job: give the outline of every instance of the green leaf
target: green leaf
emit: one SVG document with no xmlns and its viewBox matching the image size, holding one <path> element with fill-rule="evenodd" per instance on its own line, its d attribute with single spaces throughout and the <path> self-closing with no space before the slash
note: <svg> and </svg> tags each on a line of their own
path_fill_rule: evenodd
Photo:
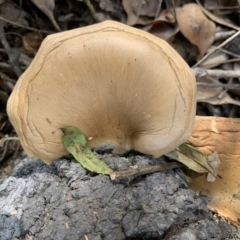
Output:
<svg viewBox="0 0 240 240">
<path fill-rule="evenodd" d="M 215 177 L 216 179 L 217 175 L 216 172 L 209 163 L 208 160 L 208 159 L 205 155 L 195 148 L 185 143 L 181 145 L 176 149 L 168 154 L 166 154 L 167 156 L 176 160 L 182 163 L 190 169 L 196 172 L 201 173 L 209 173 Z"/>
<path fill-rule="evenodd" d="M 78 129 L 74 127 L 69 127 L 62 129 L 62 130 L 64 134 L 62 141 L 65 147 L 83 167 L 87 169 L 92 172 L 95 172 L 99 174 L 104 174 L 109 175 L 109 174 L 114 171 L 108 167 L 105 163 L 97 158 L 93 153 L 85 137 L 82 132 Z"/>
<path fill-rule="evenodd" d="M 191 159 L 177 150 L 176 149 L 171 152 L 165 155 L 167 156 L 179 162 L 180 162 L 190 169 L 196 172 L 201 173 L 207 173 L 208 171 L 196 162 Z"/>
</svg>

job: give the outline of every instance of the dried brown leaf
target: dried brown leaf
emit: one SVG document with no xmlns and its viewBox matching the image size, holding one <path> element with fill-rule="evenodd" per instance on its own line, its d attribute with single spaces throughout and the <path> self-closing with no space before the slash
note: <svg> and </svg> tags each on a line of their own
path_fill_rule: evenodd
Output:
<svg viewBox="0 0 240 240">
<path fill-rule="evenodd" d="M 54 12 L 55 4 L 55 0 L 30 0 L 44 13 L 45 13 L 50 20 L 57 31 L 61 31 L 61 30 L 54 17 L 53 10 Z"/>
<path fill-rule="evenodd" d="M 27 13 L 22 9 L 18 8 L 14 2 L 12 1 L 4 1 L 1 3 L 0 14 L 1 19 L 0 23 L 0 27 L 4 27 L 9 24 L 6 22 L 8 21 L 15 22 L 18 24 L 25 25 L 23 26 L 28 26 L 28 22 L 26 19 Z M 4 19 L 8 20 L 6 21 L 2 20 Z"/>
<path fill-rule="evenodd" d="M 167 156 L 179 162 L 180 162 L 190 169 L 198 173 L 211 173 L 212 176 L 217 176 L 217 174 L 215 175 L 212 167 L 209 163 L 207 157 L 198 150 L 190 145 L 185 143 L 181 145 L 178 148 L 167 154 L 165 155 Z"/>
<path fill-rule="evenodd" d="M 237 0 L 217 0 L 219 1 L 213 0 L 206 0 L 204 3 L 204 7 L 209 10 L 224 9 L 234 9 L 239 8 L 239 4 Z"/>
<path fill-rule="evenodd" d="M 156 36 L 165 40 L 167 40 L 169 39 L 176 34 L 179 30 L 179 28 L 177 24 L 172 23 L 171 19 L 169 19 L 169 10 L 167 9 L 163 11 L 162 11 L 159 17 L 143 28 L 143 30 L 147 31 Z"/>
<path fill-rule="evenodd" d="M 215 52 L 211 55 L 201 64 L 199 65 L 202 67 L 209 69 L 217 66 L 226 62 L 229 58 L 228 54 L 225 53 L 220 51 L 217 51 Z"/>
<path fill-rule="evenodd" d="M 157 8 L 158 8 L 158 1 L 152 0 L 147 1 L 137 0 L 122 0 L 122 2 L 124 9 L 127 14 L 127 24 L 129 25 L 133 25 L 138 24 L 145 25 L 151 22 L 152 21 L 151 18 L 155 16 Z"/>
<path fill-rule="evenodd" d="M 218 174 L 218 169 L 220 165 L 220 161 L 218 153 L 215 151 L 210 155 L 208 157 L 208 162 L 211 166 L 213 170 L 213 173 L 215 174 L 208 173 L 207 176 L 207 181 L 210 182 L 214 182 L 216 179 L 215 175 L 216 177 Z"/>
<path fill-rule="evenodd" d="M 99 7 L 103 10 L 107 11 L 108 12 L 114 12 L 115 10 L 116 3 L 114 1 L 108 0 L 100 0 L 99 3 Z"/>
<path fill-rule="evenodd" d="M 215 105 L 228 104 L 232 104 L 240 106 L 240 102 L 231 98 L 227 93 L 222 87 L 209 88 L 209 87 L 205 85 L 206 86 L 197 85 L 197 102 L 206 102 Z M 215 83 L 219 83 L 218 81 L 213 79 L 209 77 L 200 77 L 202 78 L 197 78 L 197 83 L 210 83 L 208 84 Z"/>
<path fill-rule="evenodd" d="M 193 171 L 195 172 L 193 173 L 207 173 L 207 170 L 184 154 L 179 151 L 177 151 L 176 149 L 167 154 L 164 154 L 168 157 L 182 163 L 183 164 L 189 169 Z"/>
<path fill-rule="evenodd" d="M 236 71 L 240 71 L 240 64 L 239 62 L 235 62 L 233 65 L 233 70 Z M 232 93 L 233 93 L 239 96 L 240 98 L 240 90 L 239 88 L 235 88 L 228 91 Z M 240 83 L 240 78 L 235 78 L 237 79 L 233 79 L 233 83 Z"/>
<path fill-rule="evenodd" d="M 205 14 L 213 21 L 224 26 L 226 26 L 239 31 L 240 29 L 240 27 L 237 26 L 232 23 L 228 22 L 227 22 L 221 18 L 213 14 L 207 10 L 201 5 L 200 1 L 196 0 L 196 1 L 204 13 Z"/>
<path fill-rule="evenodd" d="M 181 8 L 181 7 L 176 8 L 176 16 L 178 24 L 179 24 L 180 30 L 185 37 L 193 44 L 197 46 L 199 50 L 201 56 L 203 56 L 209 47 L 213 42 L 215 37 L 216 27 L 214 23 L 205 16 L 201 9 L 197 4 L 193 3 L 190 3 L 185 5 Z"/>
<path fill-rule="evenodd" d="M 23 45 L 28 55 L 32 55 L 33 54 L 35 55 L 39 48 L 43 40 L 42 34 L 39 32 L 31 32 L 23 36 Z"/>
</svg>

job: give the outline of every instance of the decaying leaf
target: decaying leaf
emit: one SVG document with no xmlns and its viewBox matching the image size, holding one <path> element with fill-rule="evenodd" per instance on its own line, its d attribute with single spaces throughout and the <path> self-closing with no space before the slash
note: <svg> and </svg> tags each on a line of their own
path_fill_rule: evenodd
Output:
<svg viewBox="0 0 240 240">
<path fill-rule="evenodd" d="M 183 144 L 178 147 L 179 151 L 180 152 L 197 163 L 207 172 L 214 174 L 213 170 L 211 166 L 208 162 L 207 157 L 195 148 L 187 144 Z"/>
<path fill-rule="evenodd" d="M 213 173 L 215 174 L 208 173 L 207 176 L 207 181 L 210 182 L 214 182 L 216 179 L 216 177 L 218 173 L 218 169 L 220 165 L 220 161 L 218 153 L 215 151 L 210 155 L 208 157 L 208 162 L 211 166 L 213 170 Z"/>
<path fill-rule="evenodd" d="M 115 2 L 110 0 L 100 0 L 99 3 L 99 7 L 103 10 L 107 11 L 108 12 L 114 12 L 115 10 L 115 6 L 116 8 Z"/>
<path fill-rule="evenodd" d="M 213 42 L 215 37 L 216 27 L 214 23 L 205 16 L 201 9 L 197 4 L 193 3 L 190 3 L 185 5 L 181 8 L 181 7 L 176 8 L 176 16 L 178 24 L 179 24 L 180 30 L 185 37 L 193 44 L 197 46 L 199 50 L 201 56 L 203 56 L 209 47 Z"/>
<path fill-rule="evenodd" d="M 229 55 L 225 53 L 220 51 L 215 51 L 217 52 L 212 53 L 204 62 L 200 64 L 201 67 L 209 69 L 217 66 L 224 63 L 229 59 Z M 209 52 L 213 51 L 212 50 L 212 49 L 210 46 Z"/>
<path fill-rule="evenodd" d="M 228 22 L 227 22 L 223 19 L 218 16 L 217 16 L 214 14 L 213 14 L 206 9 L 202 6 L 199 0 L 196 0 L 196 1 L 201 8 L 205 15 L 206 15 L 212 20 L 215 22 L 224 26 L 226 26 L 239 31 L 240 29 L 240 27 L 239 27 L 232 23 Z"/>
<path fill-rule="evenodd" d="M 26 12 L 21 8 L 20 8 L 12 1 L 2 1 L 0 7 L 0 17 L 2 18 L 0 22 L 0 27 L 4 27 L 8 25 L 8 23 L 4 21 L 2 21 L 2 19 L 6 19 L 13 22 L 17 22 L 19 24 L 26 26 L 28 26 L 27 16 L 28 16 L 27 12 Z"/>
<path fill-rule="evenodd" d="M 221 10 L 226 10 L 233 9 L 231 10 L 237 9 L 239 8 L 239 4 L 237 2 L 239 1 L 235 0 L 217 0 L 219 1 L 213 0 L 205 0 L 204 3 L 204 7 L 209 10 L 218 10 L 223 9 Z M 197 2 L 199 2 L 198 0 Z"/>
<path fill-rule="evenodd" d="M 104 162 L 100 160 L 95 156 L 91 150 L 85 137 L 77 128 L 73 127 L 68 127 L 64 129 L 62 129 L 64 135 L 62 140 L 65 147 L 83 167 L 87 169 L 92 172 L 95 172 L 101 174 L 110 174 L 112 171 Z"/>
<path fill-rule="evenodd" d="M 167 9 L 166 9 L 162 11 L 159 17 L 144 27 L 143 30 L 147 31 L 156 36 L 165 40 L 167 40 L 176 34 L 179 30 L 179 29 L 178 25 L 171 21 L 171 19 L 169 19 L 170 11 Z"/>
<path fill-rule="evenodd" d="M 230 89 L 229 92 L 236 94 L 239 98 L 240 96 L 240 88 L 233 88 L 235 89 Z M 240 71 L 240 64 L 239 62 L 235 62 L 233 65 L 233 70 L 236 71 Z M 240 84 L 240 78 L 235 78 L 237 79 L 233 79 L 233 83 L 235 83 Z"/>
<path fill-rule="evenodd" d="M 61 31 L 61 30 L 54 17 L 53 10 L 54 12 L 55 4 L 55 0 L 30 0 L 44 13 L 45 13 L 52 23 L 57 31 Z"/>
<path fill-rule="evenodd" d="M 28 55 L 35 55 L 39 48 L 43 39 L 42 34 L 39 32 L 30 32 L 23 36 L 23 45 Z"/>
<path fill-rule="evenodd" d="M 175 149 L 176 150 L 174 150 L 167 154 L 164 154 L 170 158 L 182 163 L 183 164 L 188 168 L 193 171 L 199 173 L 206 173 L 207 171 L 203 168 L 196 162 L 186 156 L 180 152 Z"/>
<path fill-rule="evenodd" d="M 6 135 L 0 138 L 0 147 L 2 148 L 3 147 L 5 142 L 8 141 L 13 141 L 11 140 L 15 141 L 19 141 L 19 138 L 17 137 L 10 137 L 7 135 Z"/>
<path fill-rule="evenodd" d="M 210 87 L 206 85 L 201 85 L 201 83 L 218 84 L 220 83 L 216 80 L 212 78 L 206 76 L 204 77 L 197 78 L 197 101 L 200 102 L 206 102 L 215 105 L 228 104 L 232 104 L 240 106 L 240 102 L 231 98 L 229 94 L 221 87 Z"/>
<path fill-rule="evenodd" d="M 240 173 L 240 119 L 208 117 L 196 117 L 194 129 L 192 134 L 188 141 L 189 144 L 197 149 L 207 156 L 217 152 L 221 161 L 218 172 L 221 177 L 214 182 L 207 182 L 206 176 L 201 176 L 197 178 L 188 178 L 191 188 L 199 192 L 199 191 L 209 196 L 211 200 L 208 205 L 211 210 L 218 212 L 218 214 L 232 222 L 235 225 L 240 227 Z"/>
<path fill-rule="evenodd" d="M 133 25 L 138 24 L 145 25 L 151 22 L 151 17 L 153 17 L 155 16 L 158 4 L 159 4 L 158 1 L 152 0 L 145 1 L 139 0 L 122 0 L 122 2 L 124 9 L 127 14 L 127 24 L 129 25 Z"/>
<path fill-rule="evenodd" d="M 215 173 L 212 167 L 208 162 L 208 158 L 198 150 L 195 148 L 187 144 L 181 144 L 177 149 L 166 155 L 169 157 L 173 158 L 173 159 L 182 163 L 187 167 L 192 170 L 198 173 L 209 173 L 212 175 L 217 176 L 217 172 Z"/>
</svg>

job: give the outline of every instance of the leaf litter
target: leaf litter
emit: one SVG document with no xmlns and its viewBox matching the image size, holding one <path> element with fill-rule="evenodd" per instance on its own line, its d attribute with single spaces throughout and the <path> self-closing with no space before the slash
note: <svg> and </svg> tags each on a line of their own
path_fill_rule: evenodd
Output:
<svg viewBox="0 0 240 240">
<path fill-rule="evenodd" d="M 91 149 L 85 137 L 81 131 L 74 127 L 68 127 L 61 129 L 63 131 L 64 135 L 62 139 L 63 144 L 65 147 L 83 167 L 92 172 L 94 172 L 100 174 L 104 174 L 108 175 L 112 172 L 113 172 L 104 162 L 97 158 L 91 150 Z"/>
</svg>

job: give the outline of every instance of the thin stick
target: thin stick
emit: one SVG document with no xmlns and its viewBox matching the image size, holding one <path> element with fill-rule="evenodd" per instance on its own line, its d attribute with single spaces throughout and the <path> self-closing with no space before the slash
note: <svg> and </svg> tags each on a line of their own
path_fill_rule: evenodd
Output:
<svg viewBox="0 0 240 240">
<path fill-rule="evenodd" d="M 8 43 L 4 33 L 3 28 L 0 27 L 0 40 L 3 46 L 7 53 L 10 60 L 11 65 L 16 75 L 19 77 L 21 76 L 22 72 L 21 70 L 18 62 L 17 59 L 12 52 L 12 51 L 9 44 Z"/>
<path fill-rule="evenodd" d="M 195 64 L 192 68 L 195 68 L 205 61 L 208 57 L 221 48 L 231 41 L 235 38 L 240 34 L 240 31 L 238 31 L 230 37 L 217 47 L 207 54 Z"/>
<path fill-rule="evenodd" d="M 226 78 L 240 78 L 240 70 L 230 70 L 212 69 L 211 69 L 196 68 L 192 69 L 196 77 L 211 76 L 211 77 Z"/>
<path fill-rule="evenodd" d="M 156 13 L 155 14 L 155 18 L 156 20 L 159 16 L 161 10 L 162 4 L 162 0 L 159 0 L 159 1 Z"/>
<path fill-rule="evenodd" d="M 17 137 L 10 137 L 6 136 L 8 137 L 4 137 L 0 139 L 0 147 L 3 147 L 3 144 L 8 141 L 19 141 L 19 138 Z"/>
<path fill-rule="evenodd" d="M 215 41 L 220 40 L 224 40 L 232 36 L 236 31 L 234 30 L 229 30 L 231 31 L 227 31 L 217 32 L 215 35 Z"/>
<path fill-rule="evenodd" d="M 115 181 L 130 177 L 135 177 L 152 173 L 165 170 L 179 168 L 183 167 L 184 165 L 180 163 L 174 162 L 170 163 L 167 163 L 159 165 L 156 165 L 144 167 L 133 169 L 124 170 L 120 171 L 112 172 L 110 175 L 111 180 L 115 180 Z"/>
<path fill-rule="evenodd" d="M 240 84 L 224 84 L 218 83 L 220 84 L 216 83 L 208 83 L 200 82 L 196 84 L 198 85 L 196 86 L 206 86 L 212 88 L 221 87 L 227 89 L 236 89 L 240 88 Z"/>
<path fill-rule="evenodd" d="M 141 2 L 138 7 L 137 16 L 138 19 L 141 13 L 143 2 L 145 0 L 141 0 Z"/>
<path fill-rule="evenodd" d="M 233 52 L 228 51 L 225 49 L 222 48 L 218 50 L 224 53 L 228 53 L 227 54 L 236 58 L 239 58 L 240 56 L 240 55 L 232 53 Z"/>
<path fill-rule="evenodd" d="M 6 69 L 10 71 L 12 70 L 12 69 L 11 65 L 6 63 L 0 62 L 0 68 Z"/>
<path fill-rule="evenodd" d="M 24 28 L 29 30 L 36 31 L 49 34 L 52 34 L 53 32 L 45 30 L 41 30 L 34 28 L 22 25 L 18 23 L 14 22 L 11 21 L 4 18 L 0 16 L 0 20 L 4 21 L 5 22 L 9 23 L 18 27 Z"/>
<path fill-rule="evenodd" d="M 93 17 L 96 22 L 100 22 L 97 16 L 94 8 L 90 0 L 84 0 L 85 3 L 89 9 L 89 10 L 91 13 Z"/>
</svg>

